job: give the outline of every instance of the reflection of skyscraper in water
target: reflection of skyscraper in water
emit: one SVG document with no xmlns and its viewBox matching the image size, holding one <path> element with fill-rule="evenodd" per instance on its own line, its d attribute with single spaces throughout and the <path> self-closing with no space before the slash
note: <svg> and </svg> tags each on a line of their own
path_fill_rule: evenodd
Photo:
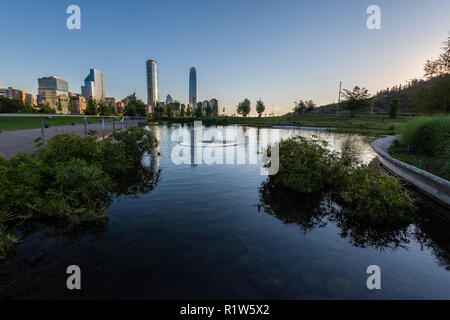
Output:
<svg viewBox="0 0 450 320">
<path fill-rule="evenodd" d="M 151 158 L 151 167 L 152 165 L 157 173 L 160 169 L 160 159 L 161 155 L 160 151 L 161 151 L 160 147 L 161 135 L 161 130 L 159 126 L 151 126 L 151 130 L 153 131 L 154 136 L 159 143 L 158 144 L 153 150 L 150 156 Z"/>
</svg>

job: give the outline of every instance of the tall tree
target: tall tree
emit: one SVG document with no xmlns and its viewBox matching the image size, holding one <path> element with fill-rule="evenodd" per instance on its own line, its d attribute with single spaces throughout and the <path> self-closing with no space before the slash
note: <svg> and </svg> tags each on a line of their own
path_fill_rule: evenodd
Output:
<svg viewBox="0 0 450 320">
<path fill-rule="evenodd" d="M 351 90 L 344 89 L 344 93 L 343 95 L 345 99 L 341 104 L 342 108 L 346 110 L 350 111 L 352 118 L 356 112 L 365 108 L 369 106 L 369 100 L 368 102 L 369 95 L 368 90 L 363 87 L 356 86 Z"/>
<path fill-rule="evenodd" d="M 389 111 L 389 116 L 392 118 L 396 118 L 400 103 L 400 100 L 397 98 L 395 98 L 390 101 L 389 108 L 388 113 Z"/>
<path fill-rule="evenodd" d="M 91 97 L 89 97 L 87 105 L 85 112 L 86 115 L 97 115 L 97 104 L 95 100 Z"/>
<path fill-rule="evenodd" d="M 244 117 L 245 117 L 250 113 L 251 109 L 251 104 L 250 102 L 247 98 L 238 104 L 237 109 L 237 113 L 240 114 Z"/>
<path fill-rule="evenodd" d="M 265 106 L 262 100 L 260 98 L 256 103 L 256 110 L 258 114 L 258 117 L 262 117 L 260 116 L 264 113 L 265 109 Z"/>
</svg>

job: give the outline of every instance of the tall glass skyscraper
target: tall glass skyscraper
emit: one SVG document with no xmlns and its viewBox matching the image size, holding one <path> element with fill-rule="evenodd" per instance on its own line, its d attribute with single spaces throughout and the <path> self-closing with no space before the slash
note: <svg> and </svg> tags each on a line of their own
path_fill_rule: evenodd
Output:
<svg viewBox="0 0 450 320">
<path fill-rule="evenodd" d="M 189 85 L 189 105 L 193 110 L 197 108 L 198 89 L 197 88 L 197 74 L 195 66 L 190 68 Z"/>
<path fill-rule="evenodd" d="M 103 81 L 103 74 L 101 71 L 94 69 L 90 69 L 90 73 L 84 80 L 85 85 L 81 87 L 82 96 L 87 100 L 92 97 L 96 100 L 104 100 L 105 96 L 104 86 Z"/>
<path fill-rule="evenodd" d="M 157 102 L 158 102 L 158 87 L 157 66 L 157 62 L 153 60 L 147 60 L 146 64 L 147 78 L 147 87 L 148 99 L 147 103 L 150 105 L 154 108 L 155 107 Z"/>
</svg>

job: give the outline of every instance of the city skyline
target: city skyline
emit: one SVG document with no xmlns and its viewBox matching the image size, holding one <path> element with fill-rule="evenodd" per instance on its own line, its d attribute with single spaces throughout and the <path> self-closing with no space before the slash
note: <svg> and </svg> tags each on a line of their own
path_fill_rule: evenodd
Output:
<svg viewBox="0 0 450 320">
<path fill-rule="evenodd" d="M 342 3 L 282 2 L 259 1 L 258 6 L 232 1 L 224 3 L 184 2 L 162 3 L 137 3 L 132 6 L 116 3 L 77 1 L 82 13 L 82 30 L 68 30 L 65 25 L 67 3 L 45 2 L 31 12 L 16 10 L 18 2 L 3 4 L 0 16 L 0 27 L 8 31 L 5 38 L 9 45 L 0 52 L 1 65 L 0 86 L 20 88 L 37 95 L 37 77 L 56 75 L 68 81 L 72 89 L 81 86 L 87 67 L 94 66 L 104 72 L 106 96 L 121 98 L 135 91 L 140 100 L 147 101 L 146 75 L 141 64 L 150 57 L 157 61 L 162 72 L 159 76 L 159 93 L 162 98 L 169 93 L 176 99 L 187 104 L 188 91 L 186 70 L 194 64 L 200 71 L 197 81 L 202 84 L 199 100 L 216 95 L 222 106 L 234 107 L 246 97 L 254 103 L 260 97 L 269 109 L 273 106 L 289 113 L 298 99 L 313 99 L 318 106 L 336 101 L 339 81 L 345 89 L 358 85 L 368 88 L 370 93 L 422 77 L 424 61 L 438 55 L 441 43 L 450 29 L 450 2 L 443 0 L 431 2 L 415 1 L 377 2 L 381 9 L 382 24 L 380 30 L 368 30 L 366 26 L 367 8 L 372 1 L 350 1 Z M 211 15 L 218 11 L 222 12 L 212 22 L 184 24 L 184 16 L 191 14 Z M 162 13 L 170 9 L 175 23 L 162 27 L 164 14 L 156 14 L 150 22 L 143 18 L 150 8 Z M 119 21 L 109 21 L 98 17 L 102 11 L 106 17 L 118 12 L 126 12 Z M 134 40 L 117 46 L 111 51 L 110 43 L 119 43 L 121 39 Z M 146 41 L 146 30 L 152 30 L 152 41 Z M 41 16 L 43 23 L 33 24 L 35 15 Z M 53 43 L 38 36 L 45 32 L 47 39 L 59 39 Z M 18 1 L 21 5 L 32 5 L 32 1 Z M 13 21 L 23 21 L 17 26 Z"/>
</svg>

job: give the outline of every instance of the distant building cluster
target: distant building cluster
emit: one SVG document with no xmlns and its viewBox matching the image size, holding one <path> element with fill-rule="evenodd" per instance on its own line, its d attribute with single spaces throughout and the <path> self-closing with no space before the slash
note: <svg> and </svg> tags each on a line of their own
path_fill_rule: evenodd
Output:
<svg viewBox="0 0 450 320">
<path fill-rule="evenodd" d="M 25 105 L 36 106 L 36 103 L 34 97 L 31 93 L 27 93 L 23 90 L 17 89 L 13 87 L 10 87 L 6 88 L 0 87 L 0 96 L 11 99 L 16 99 L 22 101 Z"/>
<path fill-rule="evenodd" d="M 113 97 L 106 97 L 102 72 L 96 69 L 90 69 L 89 73 L 84 80 L 84 85 L 81 86 L 81 93 L 70 92 L 68 82 L 56 76 L 48 76 L 38 78 L 38 92 L 36 101 L 33 95 L 22 90 L 11 87 L 6 88 L 0 87 L 0 95 L 7 98 L 20 100 L 25 104 L 39 109 L 48 108 L 53 109 L 56 113 L 67 114 L 72 113 L 81 114 L 85 113 L 90 99 L 92 99 L 99 103 L 114 107 L 117 113 L 124 113 L 126 107 L 130 102 L 138 100 L 135 92 L 123 99 L 119 100 Z M 165 111 L 169 107 L 175 117 L 179 117 L 181 113 L 180 103 L 172 98 L 170 94 L 167 95 L 165 102 L 159 101 L 158 90 L 158 66 L 156 60 L 146 60 L 147 87 L 147 112 L 150 114 L 155 107 L 162 107 Z M 219 114 L 219 104 L 218 100 L 214 98 L 209 100 L 199 101 L 198 94 L 197 71 L 195 67 L 191 67 L 189 75 L 189 102 L 188 106 L 183 106 L 186 112 L 189 107 L 193 112 L 199 109 L 205 114 L 210 114 L 215 116 Z"/>
<path fill-rule="evenodd" d="M 178 101 L 174 100 L 170 94 L 167 95 L 165 102 L 159 101 L 158 92 L 158 73 L 157 62 L 154 60 L 147 60 L 146 64 L 147 78 L 147 89 L 148 97 L 147 101 L 150 109 L 158 106 L 166 110 L 167 106 L 169 106 L 174 116 L 179 117 L 181 113 L 180 104 Z M 201 102 L 198 102 L 198 94 L 197 71 L 195 67 L 191 67 L 189 74 L 189 95 L 188 99 L 189 103 L 187 107 L 193 111 L 198 109 L 202 110 L 202 114 L 206 114 L 207 110 L 211 110 L 211 115 L 216 116 L 219 114 L 219 101 L 215 98 Z"/>
</svg>

